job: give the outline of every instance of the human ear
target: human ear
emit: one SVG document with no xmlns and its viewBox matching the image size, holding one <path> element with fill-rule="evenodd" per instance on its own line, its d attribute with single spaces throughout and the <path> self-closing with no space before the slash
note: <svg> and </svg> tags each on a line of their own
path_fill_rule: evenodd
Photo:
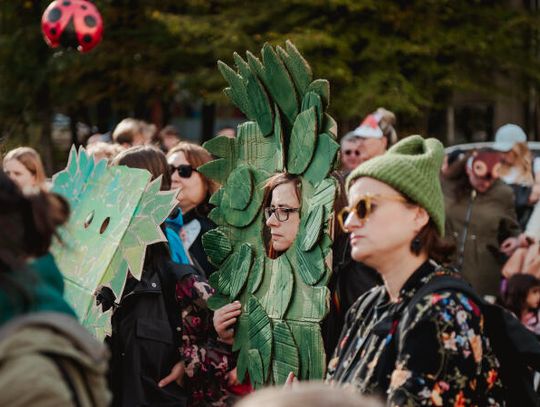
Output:
<svg viewBox="0 0 540 407">
<path fill-rule="evenodd" d="M 416 233 L 418 233 L 428 224 L 430 217 L 426 210 L 423 207 L 417 206 L 415 216 L 414 218 Z"/>
</svg>

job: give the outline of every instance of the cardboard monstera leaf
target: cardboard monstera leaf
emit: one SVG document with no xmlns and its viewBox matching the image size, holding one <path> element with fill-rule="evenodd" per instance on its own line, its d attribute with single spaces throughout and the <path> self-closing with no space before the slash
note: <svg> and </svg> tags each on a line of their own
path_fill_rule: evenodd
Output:
<svg viewBox="0 0 540 407">
<path fill-rule="evenodd" d="M 159 226 L 176 205 L 176 191 L 160 191 L 161 179 L 150 181 L 151 175 L 148 171 L 120 166 L 108 168 L 105 159 L 97 163 L 81 148 L 78 152 L 72 147 L 66 169 L 54 176 L 52 190 L 68 199 L 71 209 L 70 221 L 60 230 L 61 242 L 55 242 L 52 248 L 56 261 L 65 278 L 65 296 L 76 312 L 82 324 L 98 338 L 103 338 L 110 328 L 110 312 L 102 313 L 95 303 L 95 292 L 98 287 L 109 286 L 118 299 L 121 295 L 127 275 L 128 269 L 135 278 L 140 278 L 147 246 L 166 239 Z"/>
<path fill-rule="evenodd" d="M 209 301 L 214 310 L 237 299 L 243 304 L 242 313 L 236 326 L 234 349 L 238 352 L 238 378 L 244 380 L 247 372 L 255 388 L 270 383 L 282 384 L 291 370 L 301 379 L 322 379 L 326 363 L 319 325 L 328 310 L 329 292 L 326 286 L 330 275 L 332 234 L 331 230 L 336 183 L 329 175 L 334 165 L 338 148 L 335 121 L 325 112 L 329 99 L 328 81 L 313 78 L 311 68 L 291 42 L 287 42 L 285 48 L 264 45 L 261 59 L 248 52 L 245 59 L 234 53 L 236 70 L 219 61 L 218 67 L 230 86 L 224 91 L 249 120 L 238 127 L 238 136 L 234 139 L 216 137 L 204 145 L 217 159 L 199 168 L 200 172 L 224 185 L 210 200 L 215 206 L 209 217 L 219 226 L 203 236 L 203 243 L 211 262 L 220 269 L 210 277 L 210 282 L 217 292 Z M 302 194 L 299 232 L 291 248 L 275 259 L 268 257 L 264 241 L 263 186 L 274 174 L 284 172 L 300 177 Z"/>
</svg>

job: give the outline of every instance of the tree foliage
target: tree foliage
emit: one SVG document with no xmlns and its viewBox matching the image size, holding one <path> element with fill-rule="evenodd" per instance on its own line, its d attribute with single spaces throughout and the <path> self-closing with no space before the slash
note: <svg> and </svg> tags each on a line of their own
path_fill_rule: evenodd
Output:
<svg viewBox="0 0 540 407">
<path fill-rule="evenodd" d="M 507 91 L 497 78 L 511 77 L 512 93 L 525 98 L 529 86 L 537 86 L 540 78 L 535 36 L 538 25 L 538 15 L 523 8 L 513 7 L 508 0 L 276 0 L 268 1 L 188 0 L 180 2 L 173 0 L 95 0 L 106 22 L 103 43 L 88 54 L 79 54 L 73 50 L 48 50 L 41 37 L 40 18 L 49 1 L 26 0 L 0 2 L 0 134 L 23 138 L 30 126 L 43 125 L 52 112 L 83 112 L 93 124 L 105 119 L 97 106 L 104 104 L 109 107 L 108 114 L 129 114 L 138 109 L 147 112 L 156 101 L 165 105 L 175 97 L 202 99 L 208 103 L 228 103 L 222 92 L 224 84 L 216 66 L 218 58 L 231 64 L 233 51 L 261 48 L 265 41 L 275 45 L 291 39 L 310 62 L 317 76 L 329 79 L 332 87 L 332 114 L 340 121 L 359 118 L 379 105 L 384 105 L 412 120 L 422 121 L 429 110 L 443 107 L 455 91 L 473 91 L 489 95 Z"/>
</svg>

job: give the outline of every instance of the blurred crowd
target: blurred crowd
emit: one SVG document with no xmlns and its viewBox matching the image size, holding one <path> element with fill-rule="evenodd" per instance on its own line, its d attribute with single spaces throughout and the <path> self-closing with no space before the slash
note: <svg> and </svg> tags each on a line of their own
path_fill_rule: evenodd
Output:
<svg viewBox="0 0 540 407">
<path fill-rule="evenodd" d="M 76 321 L 73 311 L 62 299 L 63 280 L 48 250 L 57 228 L 66 222 L 70 209 L 64 199 L 52 193 L 38 152 L 30 147 L 19 147 L 4 154 L 0 182 L 0 365 L 0 405 L 65 405 L 66 400 L 78 400 L 78 405 L 151 406 L 226 406 L 241 400 L 239 406 L 286 406 L 309 405 L 378 406 L 378 399 L 364 399 L 362 395 L 374 395 L 394 405 L 505 405 L 496 376 L 500 368 L 483 328 L 482 318 L 463 296 L 440 292 L 441 302 L 433 298 L 432 309 L 460 323 L 441 325 L 437 315 L 419 311 L 395 350 L 382 350 L 386 335 L 392 336 L 397 326 L 379 327 L 404 297 L 411 301 L 413 294 L 438 268 L 432 265 L 435 261 L 462 276 L 486 303 L 497 303 L 511 312 L 530 332 L 540 336 L 540 159 L 528 148 L 526 132 L 513 123 L 498 128 L 491 146 L 480 148 L 446 148 L 446 153 L 431 139 L 398 137 L 395 114 L 379 107 L 340 139 L 340 168 L 332 174 L 342 187 L 336 205 L 330 311 L 323 324 L 323 338 L 329 366 L 327 384 L 288 383 L 287 389 L 267 389 L 253 394 L 250 384 L 237 382 L 233 349 L 234 325 L 241 312 L 241 305 L 233 302 L 213 313 L 206 304 L 214 291 L 207 281 L 217 269 L 210 263 L 202 244 L 202 235 L 216 226 L 208 217 L 212 207 L 209 197 L 221 187 L 196 170 L 214 158 L 203 146 L 184 141 L 174 125 L 158 130 L 154 125 L 130 117 L 119 122 L 110 134 L 92 134 L 85 147 L 95 160 L 149 170 L 153 179 L 162 178 L 161 190 L 178 190 L 177 208 L 162 225 L 168 242 L 148 246 L 142 280 L 129 278 L 120 299 L 105 289 L 97 294 L 103 310 L 113 309 L 112 332 L 105 346 L 89 337 Z M 301 196 L 297 177 L 279 173 L 265 184 L 265 213 L 268 236 L 275 236 L 268 248 L 268 256 L 275 259 L 291 245 L 298 231 Z M 157 337 L 169 337 L 180 331 L 178 342 L 149 342 L 138 334 L 136 319 L 171 321 L 166 325 L 150 324 Z M 444 371 L 439 379 L 415 373 L 437 371 L 437 367 L 419 358 L 423 351 L 426 358 L 446 352 Z M 169 268 L 187 264 L 180 280 L 165 282 Z M 458 393 L 450 389 L 460 385 L 452 373 L 481 390 Z M 429 341 L 436 329 L 447 330 L 440 349 Z M 157 280 L 161 288 L 160 298 L 143 290 Z M 461 346 L 474 356 L 476 365 L 456 351 Z M 216 136 L 235 137 L 234 129 L 226 128 Z M 370 336 L 378 329 L 385 333 L 380 340 Z M 35 312 L 43 312 L 47 318 L 35 319 Z M 376 217 L 389 206 L 385 219 Z M 25 385 L 16 379 L 19 373 L 25 377 Z M 24 353 L 16 344 L 25 342 Z M 462 336 L 468 345 L 457 344 Z M 107 351 L 112 355 L 107 368 Z"/>
</svg>

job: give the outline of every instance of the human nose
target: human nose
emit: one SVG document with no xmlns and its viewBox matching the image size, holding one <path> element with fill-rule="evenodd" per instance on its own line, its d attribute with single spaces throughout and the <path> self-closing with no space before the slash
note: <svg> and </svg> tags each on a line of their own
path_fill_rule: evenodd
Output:
<svg viewBox="0 0 540 407">
<path fill-rule="evenodd" d="M 270 216 L 266 221 L 266 225 L 269 227 L 274 227 L 278 225 L 279 224 L 279 220 L 278 222 L 276 214 L 275 212 L 272 212 Z"/>
<path fill-rule="evenodd" d="M 357 214 L 356 211 L 351 211 L 348 215 L 344 221 L 344 225 L 346 229 L 350 232 L 355 229 L 362 227 L 365 223 L 365 221 L 360 219 Z"/>
</svg>

